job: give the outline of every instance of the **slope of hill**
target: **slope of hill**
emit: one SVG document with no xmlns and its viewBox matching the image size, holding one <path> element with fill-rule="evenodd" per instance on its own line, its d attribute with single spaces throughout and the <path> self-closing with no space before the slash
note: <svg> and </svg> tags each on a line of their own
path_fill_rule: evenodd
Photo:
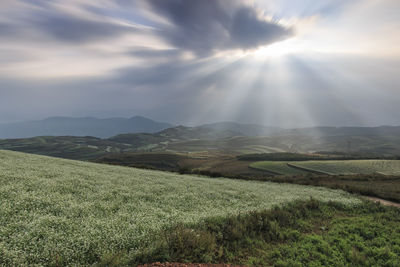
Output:
<svg viewBox="0 0 400 267">
<path fill-rule="evenodd" d="M 353 154 L 368 155 L 372 158 L 387 157 L 394 157 L 400 155 L 400 127 L 356 128 L 352 129 L 346 128 L 318 128 L 285 130 L 280 134 L 273 134 L 269 136 L 246 136 L 231 129 L 216 127 L 208 128 L 204 126 L 198 127 L 191 127 L 180 126 L 165 129 L 156 133 L 134 133 L 120 134 L 107 139 L 103 139 L 91 137 L 76 137 L 72 136 L 27 138 L 28 139 L 6 139 L 0 140 L 0 149 L 5 149 L 75 159 L 94 159 L 110 153 L 137 152 L 161 152 L 184 153 L 202 152 L 215 153 L 223 153 L 232 155 L 262 153 L 290 152 L 305 153 L 337 153 L 341 155 Z"/>
<path fill-rule="evenodd" d="M 284 130 L 283 129 L 276 127 L 270 127 L 262 125 L 256 124 L 245 124 L 233 122 L 217 122 L 219 123 L 206 124 L 199 127 L 210 128 L 217 130 L 223 130 L 235 132 L 239 133 L 240 135 L 247 136 L 254 136 L 252 137 L 261 136 L 267 136 L 280 133 Z"/>
<path fill-rule="evenodd" d="M 131 145 L 137 149 L 137 151 L 163 151 L 186 152 L 206 151 L 218 149 L 217 143 L 224 142 L 240 135 L 241 134 L 228 130 L 223 130 L 201 127 L 191 127 L 179 126 L 177 127 L 169 128 L 157 133 L 151 134 L 125 134 L 119 135 L 109 138 L 110 141 Z"/>
<path fill-rule="evenodd" d="M 157 133 L 144 135 L 146 134 L 123 134 L 119 135 L 109 138 L 109 140 L 121 143 L 136 144 L 138 141 L 138 139 L 148 139 L 147 145 L 148 144 L 156 141 L 160 142 L 165 141 L 174 141 L 197 140 L 214 140 L 219 139 L 228 138 L 241 135 L 238 133 L 230 130 L 209 128 L 203 127 L 194 127 L 178 126 L 176 127 L 168 128 Z"/>
<path fill-rule="evenodd" d="M 213 140 L 207 142 L 213 142 L 216 140 L 228 138 L 238 134 L 228 131 L 222 131 L 197 127 L 193 128 L 189 127 L 179 126 L 173 128 L 169 128 L 157 133 L 143 133 L 125 134 L 117 135 L 108 139 L 104 139 L 87 136 L 82 137 L 72 136 L 43 136 L 30 138 L 10 139 L 0 139 L 0 149 L 4 149 L 23 152 L 73 159 L 88 160 L 97 158 L 107 154 L 117 153 L 132 152 L 165 151 L 165 150 L 190 151 L 192 148 L 186 142 L 195 142 L 203 140 Z M 205 150 L 204 144 L 200 144 L 199 149 Z"/>
<path fill-rule="evenodd" d="M 109 154 L 134 151 L 134 149 L 131 145 L 118 143 L 104 139 L 93 137 L 55 136 L 42 136 L 38 137 L 17 139 L 0 139 L 0 148 L 3 149 L 50 156 L 69 159 L 90 160 Z"/>
<path fill-rule="evenodd" d="M 184 175 L 67 160 L 0 150 L 0 195 L 2 200 L 0 204 L 0 265 L 8 266 L 49 265 L 82 265 L 87 266 L 97 262 L 103 257 L 122 252 L 132 256 L 141 249 L 155 244 L 158 231 L 166 227 L 170 227 L 179 223 L 198 223 L 206 218 L 226 216 L 269 208 L 276 204 L 282 204 L 291 200 L 313 198 L 321 200 L 333 200 L 349 204 L 359 203 L 358 199 L 344 192 L 315 187 L 224 179 L 213 179 Z"/>
<path fill-rule="evenodd" d="M 290 129 L 279 132 L 279 134 L 295 135 L 318 136 L 391 136 L 400 134 L 400 126 L 380 126 L 378 127 L 314 127 L 306 128 Z"/>
<path fill-rule="evenodd" d="M 58 117 L 54 117 L 43 120 L 8 124 L 0 124 L 0 138 L 25 138 L 39 136 L 92 136 L 101 138 L 105 138 L 124 133 L 137 133 L 141 132 L 154 133 L 170 127 L 173 125 L 167 123 L 157 122 L 150 119 L 138 116 L 130 118 L 116 118 L 100 119 L 88 117 L 84 118 Z"/>
</svg>

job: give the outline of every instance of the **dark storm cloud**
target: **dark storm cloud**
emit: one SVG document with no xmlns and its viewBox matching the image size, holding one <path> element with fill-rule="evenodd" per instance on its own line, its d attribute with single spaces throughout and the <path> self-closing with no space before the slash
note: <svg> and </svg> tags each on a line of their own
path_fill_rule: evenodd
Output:
<svg viewBox="0 0 400 267">
<path fill-rule="evenodd" d="M 58 40 L 66 42 L 80 42 L 95 41 L 100 39 L 116 37 L 131 32 L 135 32 L 134 28 L 103 21 L 88 20 L 84 18 L 80 18 L 66 14 L 53 14 L 43 14 L 35 17 L 33 21 L 33 25 L 37 26 L 40 30 L 48 34 Z"/>
<path fill-rule="evenodd" d="M 273 22 L 260 18 L 254 8 L 239 4 L 235 1 L 221 0 L 193 0 L 189 1 L 175 0 L 166 1 L 164 0 L 150 0 L 149 2 L 156 13 L 164 16 L 173 24 L 163 28 L 161 34 L 165 39 L 177 47 L 192 51 L 198 54 L 206 54 L 215 51 L 230 49 L 251 49 L 276 42 L 289 37 L 293 35 L 293 31 Z"/>
<path fill-rule="evenodd" d="M 3 36 L 7 36 L 15 34 L 15 27 L 9 24 L 4 23 L 0 23 L 0 35 Z"/>
<path fill-rule="evenodd" d="M 230 29 L 230 33 L 231 41 L 233 46 L 237 46 L 245 49 L 252 48 L 272 43 L 284 39 L 288 37 L 292 34 L 291 30 L 286 29 L 279 25 L 259 20 L 256 16 L 255 11 L 249 8 L 239 8 L 233 17 L 232 22 Z"/>
<path fill-rule="evenodd" d="M 104 16 L 98 14 L 73 12 L 64 6 L 59 6 L 50 1 L 39 1 L 33 2 L 28 6 L 17 6 L 23 2 L 16 1 L 14 9 L 6 10 L 8 9 L 0 10 L 0 16 L 8 19 L 4 21 L 0 21 L 0 37 L 15 37 L 28 39 L 34 37 L 40 37 L 43 42 L 51 40 L 56 40 L 61 42 L 72 43 L 92 42 L 107 38 L 114 38 L 126 34 L 137 32 L 139 30 L 133 26 L 129 26 L 117 23 Z M 77 6 L 76 10 L 83 8 Z M 44 38 L 44 34 L 49 38 Z M 20 10 L 16 11 L 18 7 Z"/>
<path fill-rule="evenodd" d="M 32 4 L 33 8 L 25 8 L 17 15 L 3 14 L 4 16 L 14 18 L 12 22 L 0 22 L 0 32 L 3 37 L 12 35 L 25 36 L 26 31 L 31 35 L 38 32 L 46 34 L 53 40 L 69 43 L 78 43 L 93 42 L 108 38 L 113 38 L 132 33 L 147 33 L 156 37 L 160 37 L 179 49 L 193 52 L 198 55 L 208 55 L 216 51 L 238 49 L 252 49 L 279 41 L 293 35 L 292 29 L 286 28 L 275 22 L 268 21 L 259 16 L 256 9 L 245 5 L 238 0 L 231 1 L 225 0 L 193 0 L 189 1 L 175 0 L 155 0 L 143 1 L 137 0 L 128 5 L 125 1 L 115 2 L 115 9 L 108 9 L 82 4 L 78 6 L 83 13 L 71 13 L 71 10 L 47 1 L 40 1 Z M 159 23 L 155 21 L 151 22 L 152 18 L 142 18 L 148 7 L 155 15 L 167 19 L 171 24 Z M 130 26 L 114 22 L 117 17 L 121 21 L 125 21 L 133 24 Z M 146 30 L 137 25 L 147 26 L 152 25 L 153 29 Z"/>
</svg>

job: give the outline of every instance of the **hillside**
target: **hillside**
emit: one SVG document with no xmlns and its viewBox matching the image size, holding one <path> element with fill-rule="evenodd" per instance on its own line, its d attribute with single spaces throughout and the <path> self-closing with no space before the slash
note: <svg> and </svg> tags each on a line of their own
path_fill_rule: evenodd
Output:
<svg viewBox="0 0 400 267">
<path fill-rule="evenodd" d="M 104 155 L 130 151 L 134 151 L 134 149 L 131 145 L 118 143 L 99 138 L 93 137 L 58 136 L 43 136 L 39 137 L 16 139 L 0 139 L 0 148 L 10 150 L 49 156 L 72 159 L 87 160 L 95 159 Z"/>
<path fill-rule="evenodd" d="M 102 138 L 86 136 L 79 137 L 75 136 L 46 136 L 30 138 L 10 139 L 0 139 L 0 149 L 4 149 L 67 158 L 71 159 L 92 160 L 110 154 L 132 152 L 141 153 L 145 152 L 170 153 L 201 153 L 234 155 L 290 152 L 346 155 L 360 155 L 364 158 L 397 157 L 400 153 L 400 127 L 352 128 L 336 128 L 332 127 L 284 130 L 279 134 L 275 133 L 268 136 L 247 136 L 241 129 L 246 126 L 229 123 L 224 123 L 207 126 L 191 127 L 180 126 L 168 128 L 155 133 L 130 133 L 120 134 L 107 138 Z"/>
<path fill-rule="evenodd" d="M 131 144 L 136 146 L 139 144 L 145 145 L 169 142 L 180 142 L 194 140 L 214 140 L 230 138 L 242 135 L 238 133 L 231 130 L 221 129 L 208 128 L 204 127 L 194 127 L 179 126 L 175 127 L 172 127 L 153 134 L 125 134 L 117 135 L 108 139 L 119 143 L 124 143 Z"/>
<path fill-rule="evenodd" d="M 182 126 L 170 128 L 154 134 L 125 134 L 116 136 L 109 139 L 111 141 L 133 145 L 139 151 L 147 151 L 193 152 L 206 151 L 213 152 L 217 151 L 221 152 L 238 154 L 261 153 L 288 152 L 310 153 L 317 152 L 331 152 L 354 153 L 371 154 L 377 156 L 389 156 L 400 155 L 400 127 L 320 127 L 300 129 L 288 129 L 270 128 L 258 125 L 250 125 L 234 123 L 218 123 L 194 127 L 186 127 Z"/>
<path fill-rule="evenodd" d="M 208 128 L 210 128 L 216 130 L 222 130 L 235 132 L 241 134 L 239 135 L 248 136 L 254 136 L 252 137 L 261 136 L 269 136 L 275 134 L 281 133 L 284 129 L 276 127 L 270 127 L 258 124 L 246 124 L 234 122 L 219 122 L 217 123 L 205 124 L 199 127 Z"/>
<path fill-rule="evenodd" d="M 208 150 L 204 146 L 204 142 L 209 145 L 213 143 L 228 140 L 238 134 L 230 131 L 222 131 L 198 127 L 193 128 L 189 127 L 180 126 L 169 128 L 156 133 L 134 133 L 117 135 L 113 137 L 104 139 L 90 136 L 42 136 L 29 138 L 9 139 L 0 139 L 0 149 L 10 150 L 57 157 L 63 158 L 85 160 L 92 160 L 106 155 L 133 152 L 167 151 L 165 150 L 180 152 L 178 151 L 189 152 L 196 149 L 189 146 L 191 142 L 201 142 L 200 146 L 197 146 L 199 150 Z"/>
<path fill-rule="evenodd" d="M 197 223 L 209 217 L 221 217 L 263 209 L 267 209 L 276 204 L 281 204 L 298 199 L 307 199 L 311 197 L 321 200 L 333 200 L 349 204 L 359 203 L 358 199 L 344 192 L 315 187 L 224 179 L 215 179 L 122 167 L 88 163 L 0 150 L 0 195 L 2 199 L 0 206 L 1 219 L 0 224 L 0 265 L 89 265 L 97 262 L 103 257 L 124 251 L 132 257 L 143 248 L 154 244 L 158 232 L 163 228 L 172 226 L 180 222 Z"/>
<path fill-rule="evenodd" d="M 43 120 L 17 123 L 4 124 L 0 124 L 0 138 L 25 138 L 39 136 L 90 136 L 102 138 L 107 138 L 116 135 L 126 133 L 140 133 L 144 132 L 149 133 L 154 133 L 170 127 L 173 125 L 166 123 L 154 121 L 144 117 L 136 116 L 131 118 L 116 118 L 100 119 L 88 117 L 84 118 L 58 117 L 47 118 Z"/>
</svg>

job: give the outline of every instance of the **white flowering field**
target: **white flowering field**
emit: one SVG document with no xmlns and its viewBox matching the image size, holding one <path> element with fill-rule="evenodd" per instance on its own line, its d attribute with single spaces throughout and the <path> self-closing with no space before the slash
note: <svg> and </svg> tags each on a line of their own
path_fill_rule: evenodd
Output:
<svg viewBox="0 0 400 267">
<path fill-rule="evenodd" d="M 158 230 L 179 222 L 195 223 L 211 216 L 222 216 L 269 208 L 274 205 L 294 200 L 312 197 L 322 200 L 334 200 L 355 205 L 359 200 L 344 192 L 327 189 L 295 185 L 222 179 L 216 179 L 123 167 L 95 164 L 6 151 L 0 151 L 0 266 L 49 265 L 58 258 L 68 259 L 67 265 L 88 265 L 96 257 L 121 251 L 137 252 L 139 248 L 148 246 L 153 242 Z"/>
<path fill-rule="evenodd" d="M 400 175 L 400 160 L 344 160 L 342 161 L 313 161 L 295 162 L 291 162 L 291 165 L 303 168 L 303 169 L 307 170 L 323 172 L 335 175 L 338 174 L 363 174 L 380 173 L 386 175 Z"/>
</svg>

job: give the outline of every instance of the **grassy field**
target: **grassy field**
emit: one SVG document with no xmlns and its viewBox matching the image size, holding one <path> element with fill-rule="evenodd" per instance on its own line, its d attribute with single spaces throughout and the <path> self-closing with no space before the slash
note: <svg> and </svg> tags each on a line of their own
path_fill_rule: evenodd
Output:
<svg viewBox="0 0 400 267">
<path fill-rule="evenodd" d="M 212 219 L 200 224 L 192 226 L 178 226 L 165 233 L 165 239 L 151 258 L 158 261 L 181 262 L 200 262 L 229 263 L 247 266 L 349 266 L 400 266 L 400 209 L 382 206 L 374 203 L 365 202 L 356 206 L 347 206 L 336 203 L 323 203 L 313 200 L 293 202 L 279 208 L 216 220 Z"/>
<path fill-rule="evenodd" d="M 307 170 L 320 172 L 327 173 L 335 175 L 344 174 L 363 174 L 380 173 L 386 175 L 400 175 L 400 160 L 347 160 L 345 161 L 310 161 L 291 163 L 291 165 L 299 167 Z"/>
<path fill-rule="evenodd" d="M 319 161 L 298 161 L 294 162 L 286 161 L 262 161 L 251 163 L 249 167 L 269 172 L 273 174 L 282 175 L 294 175 L 312 173 L 332 175 L 359 174 L 371 174 L 376 173 L 384 175 L 400 175 L 400 160 L 327 160 Z"/>
<path fill-rule="evenodd" d="M 370 196 L 378 197 L 396 202 L 400 202 L 400 175 L 385 175 L 377 173 L 365 174 L 360 174 L 332 175 L 325 173 L 309 170 L 303 170 L 291 167 L 286 164 L 295 164 L 300 161 L 274 161 L 280 158 L 295 158 L 303 160 L 303 155 L 289 155 L 282 154 L 268 155 L 269 158 L 274 159 L 267 162 L 252 162 L 248 160 L 256 158 L 259 159 L 260 155 L 250 155 L 244 160 L 238 160 L 238 157 L 206 153 L 186 155 L 151 153 L 140 154 L 134 153 L 125 153 L 106 156 L 97 161 L 103 163 L 152 169 L 157 169 L 189 174 L 199 174 L 214 177 L 227 177 L 246 180 L 251 180 L 281 182 L 292 183 L 306 185 L 323 186 L 336 189 L 338 188 L 350 192 Z M 265 158 L 265 153 L 260 156 Z"/>
<path fill-rule="evenodd" d="M 311 197 L 321 200 L 333 200 L 349 204 L 359 203 L 358 199 L 342 191 L 296 185 L 234 180 L 220 178 L 214 179 L 192 176 L 67 160 L 7 151 L 0 151 L 0 239 L 0 265 L 86 265 L 95 263 L 110 255 L 122 252 L 132 258 L 153 244 L 161 230 L 179 223 L 196 224 L 208 218 L 231 216 L 256 210 L 268 209 L 274 205 Z"/>
<path fill-rule="evenodd" d="M 251 163 L 249 166 L 252 168 L 269 172 L 273 174 L 280 175 L 288 175 L 305 174 L 309 172 L 305 171 L 288 166 L 289 162 L 283 161 L 261 161 L 263 162 L 259 162 Z"/>
<path fill-rule="evenodd" d="M 339 175 L 328 175 L 308 174 L 306 175 L 271 176 L 264 179 L 264 180 L 282 183 L 290 183 L 306 185 L 321 186 L 336 189 L 341 189 L 349 192 L 363 195 L 376 197 L 400 203 L 400 176 L 387 176 L 376 174 Z"/>
</svg>

